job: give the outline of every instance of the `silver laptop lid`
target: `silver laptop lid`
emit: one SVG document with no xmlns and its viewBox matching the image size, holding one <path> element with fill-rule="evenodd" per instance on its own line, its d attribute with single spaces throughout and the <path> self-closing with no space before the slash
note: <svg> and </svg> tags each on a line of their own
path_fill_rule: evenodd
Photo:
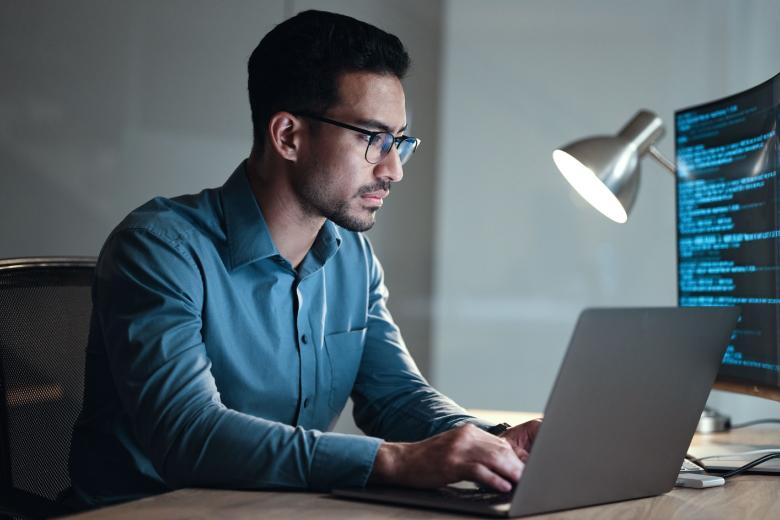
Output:
<svg viewBox="0 0 780 520">
<path fill-rule="evenodd" d="M 553 511 L 661 494 L 672 488 L 739 314 L 738 308 L 638 308 L 634 309 L 586 309 L 580 316 L 545 410 L 544 420 L 512 503 L 510 516 Z"/>
</svg>

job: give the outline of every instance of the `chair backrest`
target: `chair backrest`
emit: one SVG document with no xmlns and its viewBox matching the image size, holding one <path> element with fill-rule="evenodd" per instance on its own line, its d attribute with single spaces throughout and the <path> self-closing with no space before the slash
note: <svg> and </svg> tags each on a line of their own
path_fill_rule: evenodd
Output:
<svg viewBox="0 0 780 520">
<path fill-rule="evenodd" d="M 20 490 L 53 500 L 61 490 L 69 487 L 68 458 L 72 429 L 82 406 L 84 378 L 84 365 L 91 309 L 90 291 L 96 259 L 81 257 L 60 258 L 33 258 L 0 260 L 0 389 L 3 398 L 0 407 L 0 490 Z"/>
</svg>

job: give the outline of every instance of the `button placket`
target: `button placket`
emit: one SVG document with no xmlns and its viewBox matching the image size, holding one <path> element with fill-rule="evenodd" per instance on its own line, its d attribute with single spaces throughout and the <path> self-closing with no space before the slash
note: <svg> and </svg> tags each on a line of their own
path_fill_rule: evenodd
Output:
<svg viewBox="0 0 780 520">
<path fill-rule="evenodd" d="M 314 351 L 311 347 L 312 343 L 311 333 L 308 328 L 307 312 L 305 308 L 306 300 L 301 290 L 300 285 L 302 280 L 298 279 L 295 288 L 295 293 L 297 313 L 295 317 L 295 324 L 297 333 L 299 353 L 301 362 L 301 373 L 299 415 L 299 424 L 302 420 L 304 425 L 312 412 L 314 385 L 316 378 L 315 372 L 317 364 Z"/>
<path fill-rule="evenodd" d="M 301 292 L 300 287 L 300 280 L 296 286 L 296 292 L 297 304 L 298 312 L 296 318 L 297 321 L 296 326 L 298 330 L 299 334 L 299 342 L 304 345 L 308 344 L 309 339 L 302 325 L 304 321 L 302 317 L 305 316 L 305 312 L 303 312 L 304 298 Z"/>
</svg>

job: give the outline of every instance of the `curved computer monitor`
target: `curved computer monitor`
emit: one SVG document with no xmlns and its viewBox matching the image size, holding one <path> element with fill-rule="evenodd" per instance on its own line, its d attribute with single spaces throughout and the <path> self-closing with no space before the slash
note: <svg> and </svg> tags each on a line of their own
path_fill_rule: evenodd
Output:
<svg viewBox="0 0 780 520">
<path fill-rule="evenodd" d="M 722 99 L 680 110 L 675 113 L 678 286 L 679 306 L 709 306 L 736 305 L 741 307 L 742 315 L 725 354 L 715 387 L 719 389 L 748 394 L 780 401 L 780 203 L 778 124 L 780 120 L 780 73 L 773 78 L 751 89 Z"/>
</svg>

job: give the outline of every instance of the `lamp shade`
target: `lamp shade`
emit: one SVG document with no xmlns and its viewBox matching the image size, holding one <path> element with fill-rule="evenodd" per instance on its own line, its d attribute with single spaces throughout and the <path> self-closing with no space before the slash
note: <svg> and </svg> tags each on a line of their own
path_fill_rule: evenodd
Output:
<svg viewBox="0 0 780 520">
<path fill-rule="evenodd" d="M 659 117 L 650 111 L 641 110 L 614 136 L 594 136 L 575 141 L 553 151 L 553 160 L 561 173 L 576 191 L 597 210 L 615 222 L 625 223 L 635 201 L 638 190 L 640 176 L 639 159 L 663 133 L 662 123 Z"/>
</svg>

